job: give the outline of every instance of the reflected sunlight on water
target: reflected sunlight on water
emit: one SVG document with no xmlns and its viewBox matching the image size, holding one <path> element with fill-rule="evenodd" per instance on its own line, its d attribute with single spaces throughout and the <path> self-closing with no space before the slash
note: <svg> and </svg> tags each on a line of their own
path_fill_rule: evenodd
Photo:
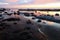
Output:
<svg viewBox="0 0 60 40">
<path fill-rule="evenodd" d="M 52 21 L 41 20 L 44 22 L 46 22 L 46 25 L 55 26 L 56 27 L 60 27 L 60 23 L 50 22 Z"/>
</svg>

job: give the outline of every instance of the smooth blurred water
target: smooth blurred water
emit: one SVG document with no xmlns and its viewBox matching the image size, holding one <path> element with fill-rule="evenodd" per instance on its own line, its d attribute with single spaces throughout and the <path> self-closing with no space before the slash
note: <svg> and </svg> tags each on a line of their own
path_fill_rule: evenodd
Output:
<svg viewBox="0 0 60 40">
<path fill-rule="evenodd" d="M 51 26 L 60 27 L 60 23 L 52 22 L 52 21 L 40 20 L 43 21 L 39 23 L 42 24 L 43 24 Z M 38 23 L 37 20 L 39 19 L 34 19 L 36 20 L 31 20 Z M 28 19 L 32 19 L 32 17 L 27 17 Z"/>
<path fill-rule="evenodd" d="M 41 21 L 46 22 L 46 25 L 55 26 L 56 27 L 60 27 L 60 23 L 53 22 L 44 20 Z"/>
</svg>

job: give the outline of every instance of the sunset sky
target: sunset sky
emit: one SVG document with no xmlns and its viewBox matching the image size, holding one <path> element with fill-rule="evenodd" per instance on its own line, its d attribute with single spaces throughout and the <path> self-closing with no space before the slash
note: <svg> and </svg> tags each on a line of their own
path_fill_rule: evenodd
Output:
<svg viewBox="0 0 60 40">
<path fill-rule="evenodd" d="M 0 2 L 4 3 L 13 4 L 21 4 L 19 5 L 24 4 L 41 4 L 52 3 L 59 2 L 60 0 L 0 0 Z"/>
<path fill-rule="evenodd" d="M 60 8 L 60 0 L 0 0 L 0 7 L 9 7 L 18 8 L 22 8 L 20 7 L 25 8 Z"/>
<path fill-rule="evenodd" d="M 60 0 L 0 0 L 0 9 L 1 7 L 10 8 L 34 8 L 47 9 L 60 9 Z M 49 13 L 50 14 L 53 15 L 58 12 L 50 12 Z M 57 13 L 59 13 L 60 15 L 60 12 Z M 53 14 L 52 14 L 52 13 L 53 13 Z"/>
</svg>

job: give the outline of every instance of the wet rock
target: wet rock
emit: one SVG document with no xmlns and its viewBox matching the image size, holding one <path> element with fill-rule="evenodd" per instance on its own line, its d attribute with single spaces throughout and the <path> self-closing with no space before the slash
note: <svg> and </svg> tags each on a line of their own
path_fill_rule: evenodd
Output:
<svg viewBox="0 0 60 40">
<path fill-rule="evenodd" d="M 47 40 L 47 37 L 45 35 L 38 31 L 38 27 L 36 23 L 33 22 L 34 25 L 28 25 L 33 23 L 32 22 L 31 20 L 24 19 L 26 18 L 21 17 L 18 19 L 14 17 L 13 19 L 12 17 L 10 18 L 2 19 L 5 20 L 1 22 L 0 27 L 0 40 Z M 21 19 L 21 20 L 20 21 L 20 19 Z M 1 32 L 1 30 L 2 30 L 2 31 Z"/>
</svg>

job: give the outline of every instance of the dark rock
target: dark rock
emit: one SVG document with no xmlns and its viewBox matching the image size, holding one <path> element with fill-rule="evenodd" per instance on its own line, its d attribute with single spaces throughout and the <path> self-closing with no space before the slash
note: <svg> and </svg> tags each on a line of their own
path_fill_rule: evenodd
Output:
<svg viewBox="0 0 60 40">
<path fill-rule="evenodd" d="M 16 18 L 6 18 L 6 19 L 3 19 L 4 21 L 1 22 L 1 24 L 0 24 L 1 26 L 0 26 L 0 40 L 47 40 L 47 37 L 43 34 L 41 32 L 39 32 L 37 24 L 36 24 L 33 22 L 34 25 L 29 25 L 29 24 L 32 24 L 32 21 L 30 20 L 25 19 L 25 18 L 21 17 L 19 19 L 16 19 Z M 19 19 L 21 19 L 20 21 Z M 18 20 L 19 20 L 19 21 Z M 17 23 L 18 23 L 18 24 Z M 16 24 L 16 25 L 15 25 Z M 41 38 L 42 37 L 42 38 Z"/>
</svg>

